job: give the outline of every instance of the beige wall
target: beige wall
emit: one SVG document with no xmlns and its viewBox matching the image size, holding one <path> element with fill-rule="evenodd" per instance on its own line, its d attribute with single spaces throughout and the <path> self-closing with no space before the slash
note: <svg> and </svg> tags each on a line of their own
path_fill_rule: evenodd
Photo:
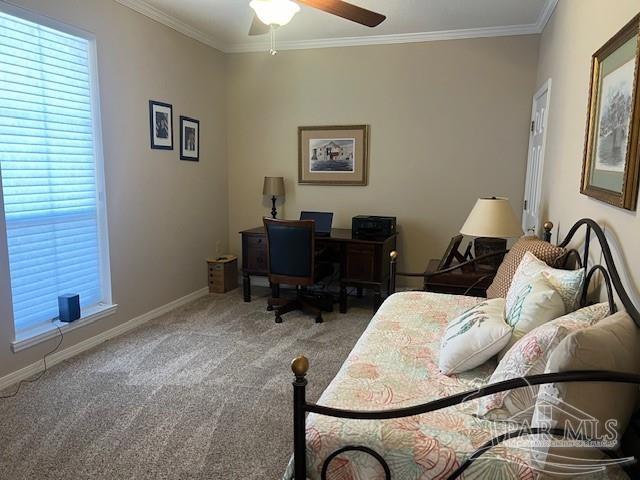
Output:
<svg viewBox="0 0 640 480">
<path fill-rule="evenodd" d="M 64 348 L 206 286 L 206 257 L 215 254 L 216 242 L 224 251 L 227 240 L 227 181 L 225 115 L 225 60 L 222 54 L 112 1 L 98 0 L 12 0 L 16 4 L 94 33 L 97 37 L 112 279 L 114 301 L 120 305 L 117 314 L 66 335 Z M 50 342 L 17 354 L 11 352 L 12 329 L 7 312 L 7 285 L 0 280 L 0 376 L 36 361 L 55 344 Z M 172 103 L 174 108 L 174 152 L 149 149 L 148 104 L 149 98 Z M 178 150 L 179 140 L 178 117 L 182 114 L 201 120 L 201 159 L 199 163 L 180 162 Z M 0 258 L 0 267 L 6 264 L 6 258 Z"/>
<path fill-rule="evenodd" d="M 440 256 L 452 235 L 457 233 L 478 196 L 500 195 L 509 197 L 518 210 L 523 194 L 531 102 L 535 84 L 538 43 L 537 35 L 396 45 L 285 51 L 272 58 L 266 53 L 231 55 L 228 64 L 229 245 L 236 254 L 240 252 L 239 230 L 258 225 L 271 208 L 261 194 L 262 176 L 285 176 L 287 197 L 281 210 L 287 218 L 297 218 L 301 209 L 334 211 L 334 227 L 350 227 L 351 217 L 358 214 L 396 215 L 400 226 L 399 248 L 401 269 L 422 269 L 429 258 Z M 297 126 L 355 124 L 371 124 L 370 175 L 367 187 L 336 187 L 297 185 Z"/>
<path fill-rule="evenodd" d="M 640 247 L 638 243 L 640 220 L 637 214 L 610 206 L 579 193 L 581 176 L 590 74 L 591 55 L 633 17 L 640 9 L 639 0 L 617 0 L 613 2 L 602 0 L 561 0 L 541 37 L 537 84 L 542 84 L 547 78 L 552 77 L 552 88 L 549 114 L 543 188 L 543 206 L 544 217 L 559 225 L 560 238 L 577 219 L 584 217 L 591 217 L 606 227 L 611 234 L 619 239 L 629 270 L 629 282 L 638 285 L 640 274 L 637 270 L 640 263 Z"/>
<path fill-rule="evenodd" d="M 288 218 L 296 218 L 302 208 L 335 211 L 335 226 L 348 227 L 353 214 L 398 215 L 400 227 L 401 267 L 421 269 L 429 258 L 438 256 L 463 222 L 478 196 L 496 194 L 510 197 L 516 210 L 522 198 L 532 92 L 535 85 L 538 48 L 538 36 L 509 37 L 414 44 L 281 52 L 275 59 L 264 53 L 226 56 L 112 1 L 94 0 L 13 0 L 19 5 L 91 32 L 97 36 L 108 209 L 113 298 L 119 305 L 118 314 L 67 334 L 65 348 L 207 285 L 204 258 L 216 253 L 216 247 L 239 253 L 239 229 L 256 226 L 271 207 L 260 194 L 263 175 L 284 175 L 287 180 L 287 198 L 280 211 Z M 370 175 L 368 187 L 297 186 L 297 127 L 301 125 L 367 123 L 371 125 Z M 40 359 L 53 345 L 53 341 L 14 355 L 9 348 L 12 337 L 5 277 L 0 274 L 0 377 Z M 174 105 L 174 152 L 150 151 L 148 144 L 148 99 L 164 100 Z M 181 113 L 201 120 L 201 163 L 179 162 L 177 119 Z M 6 270 L 6 257 L 0 256 L 0 269 Z"/>
</svg>

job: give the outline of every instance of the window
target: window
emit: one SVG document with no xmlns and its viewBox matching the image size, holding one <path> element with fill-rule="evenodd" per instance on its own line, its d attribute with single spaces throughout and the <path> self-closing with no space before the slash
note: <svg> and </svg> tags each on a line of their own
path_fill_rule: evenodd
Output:
<svg viewBox="0 0 640 480">
<path fill-rule="evenodd" d="M 58 316 L 58 295 L 78 292 L 84 314 L 111 302 L 102 173 L 100 131 L 97 94 L 92 75 L 94 48 L 93 41 L 26 20 L 0 11 L 0 168 L 5 216 L 16 339 L 50 322 Z"/>
</svg>

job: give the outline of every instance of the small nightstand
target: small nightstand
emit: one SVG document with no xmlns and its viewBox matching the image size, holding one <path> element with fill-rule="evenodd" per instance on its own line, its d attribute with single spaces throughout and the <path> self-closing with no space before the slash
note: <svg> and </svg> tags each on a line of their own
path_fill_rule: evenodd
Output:
<svg viewBox="0 0 640 480">
<path fill-rule="evenodd" d="M 475 265 L 473 270 L 464 270 L 460 269 L 432 277 L 425 278 L 423 290 L 437 293 L 458 294 L 463 294 L 482 297 L 486 296 L 486 290 L 493 280 L 496 272 L 494 268 L 484 265 Z M 440 261 L 439 259 L 431 259 L 427 267 L 426 274 L 431 274 L 436 272 Z"/>
</svg>

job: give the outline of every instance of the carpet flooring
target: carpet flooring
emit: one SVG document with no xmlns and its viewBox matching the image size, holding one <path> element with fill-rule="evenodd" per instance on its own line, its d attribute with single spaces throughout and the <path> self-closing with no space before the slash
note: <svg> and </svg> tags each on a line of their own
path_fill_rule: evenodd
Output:
<svg viewBox="0 0 640 480">
<path fill-rule="evenodd" d="M 272 313 L 266 311 L 266 290 L 256 289 L 252 303 L 243 303 L 239 290 L 223 295 L 212 294 L 162 316 L 126 334 L 55 366 L 37 383 L 24 385 L 17 397 L 0 401 L 0 480 L 43 479 L 281 479 L 292 450 L 292 395 L 290 361 L 302 352 L 310 359 L 308 399 L 316 400 L 335 374 L 372 317 L 370 305 L 353 306 L 345 316 L 338 313 L 325 314 L 325 323 L 316 325 L 311 317 L 295 311 L 284 316 L 284 323 L 275 325 Z"/>
</svg>

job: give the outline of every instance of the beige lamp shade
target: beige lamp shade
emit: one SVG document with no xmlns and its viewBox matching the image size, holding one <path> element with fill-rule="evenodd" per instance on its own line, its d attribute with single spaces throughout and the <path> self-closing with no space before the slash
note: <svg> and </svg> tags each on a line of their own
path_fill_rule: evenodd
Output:
<svg viewBox="0 0 640 480">
<path fill-rule="evenodd" d="M 507 198 L 494 198 L 484 198 L 478 199 L 475 205 L 461 229 L 460 234 L 477 237 L 505 238 L 520 237 L 523 233 L 520 223 L 517 219 Z"/>
<path fill-rule="evenodd" d="M 284 184 L 284 177 L 264 177 L 263 190 L 263 195 L 274 196 L 279 197 L 285 195 Z"/>
</svg>

